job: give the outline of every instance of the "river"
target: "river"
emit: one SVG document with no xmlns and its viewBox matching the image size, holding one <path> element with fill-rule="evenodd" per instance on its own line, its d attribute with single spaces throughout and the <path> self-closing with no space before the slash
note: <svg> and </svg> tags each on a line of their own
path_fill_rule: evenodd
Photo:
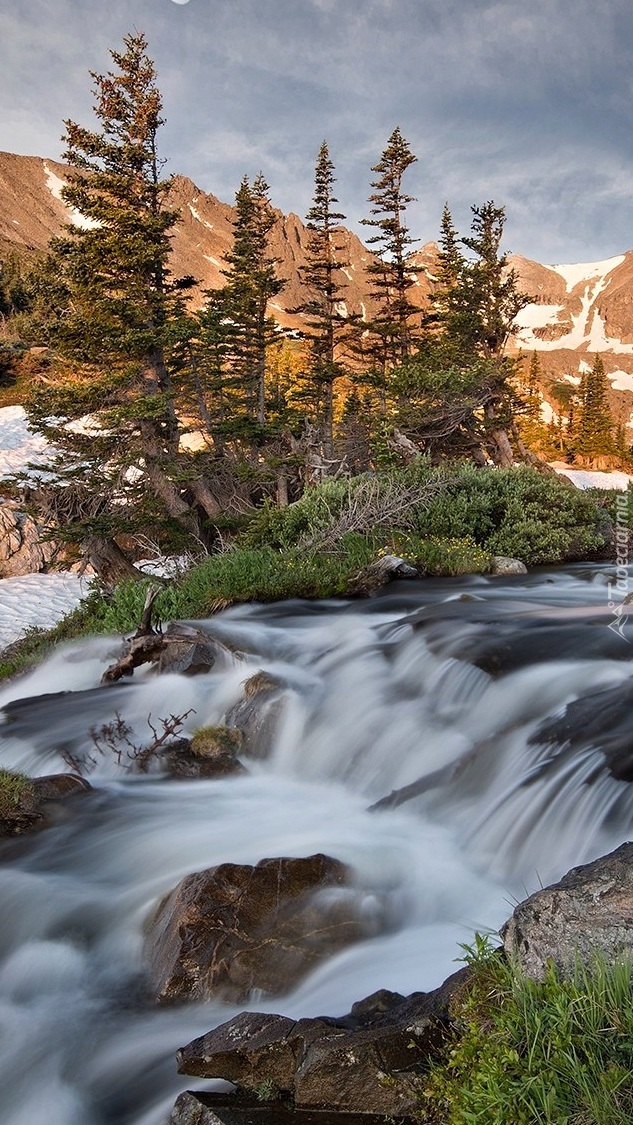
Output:
<svg viewBox="0 0 633 1125">
<path fill-rule="evenodd" d="M 435 987 L 450 973 L 474 929 L 495 930 L 524 895 L 629 838 L 633 811 L 632 788 L 607 770 L 599 733 L 588 746 L 581 730 L 569 741 L 543 740 L 534 732 L 574 700 L 603 690 L 608 701 L 632 675 L 630 640 L 609 628 L 608 569 L 586 565 L 510 579 L 480 577 L 397 584 L 368 602 L 291 603 L 231 608 L 207 623 L 212 634 L 240 653 L 223 667 L 194 678 L 137 672 L 130 686 L 94 690 L 118 643 L 108 638 L 71 643 L 27 676 L 0 689 L 0 708 L 21 697 L 33 700 L 2 725 L 2 764 L 36 775 L 67 770 L 61 751 L 66 746 L 76 755 L 92 748 L 89 730 L 119 712 L 143 739 L 148 721 L 190 711 L 184 729 L 220 723 L 250 674 L 264 668 L 287 684 L 285 710 L 270 759 L 249 764 L 249 776 L 216 781 L 171 781 L 158 774 L 131 776 L 111 759 L 99 756 L 90 780 L 96 791 L 69 804 L 53 826 L 33 837 L 3 843 L 0 871 L 0 1119 L 4 1125 L 165 1125 L 178 1090 L 204 1085 L 175 1074 L 175 1049 L 234 1014 L 236 1008 L 218 1003 L 156 1010 L 146 998 L 141 957 L 143 926 L 163 895 L 187 873 L 227 861 L 252 863 L 267 857 L 325 852 L 350 864 L 358 909 L 376 920 L 377 935 L 334 956 L 284 999 L 254 998 L 251 1008 L 294 1016 L 343 1013 L 357 1000 L 381 987 L 405 993 Z M 408 801 L 370 811 L 386 795 L 411 785 L 418 793 Z"/>
</svg>

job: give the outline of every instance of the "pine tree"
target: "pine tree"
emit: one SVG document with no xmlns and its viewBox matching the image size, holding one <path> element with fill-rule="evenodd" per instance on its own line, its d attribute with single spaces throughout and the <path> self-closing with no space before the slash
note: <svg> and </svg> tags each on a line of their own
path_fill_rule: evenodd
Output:
<svg viewBox="0 0 633 1125">
<path fill-rule="evenodd" d="M 223 272 L 227 278 L 226 295 L 228 313 L 238 328 L 239 339 L 232 367 L 243 387 L 247 415 L 261 431 L 266 424 L 266 350 L 275 337 L 275 322 L 267 313 L 268 302 L 283 289 L 285 282 L 277 277 L 276 260 L 270 253 L 269 240 L 276 218 L 269 196 L 269 186 L 260 172 L 252 185 L 245 175 L 236 194 L 236 212 L 233 247 L 226 257 L 227 269 Z"/>
<path fill-rule="evenodd" d="M 369 198 L 373 218 L 361 220 L 363 224 L 373 228 L 378 232 L 368 239 L 368 244 L 376 249 L 379 258 L 368 266 L 379 310 L 369 326 L 379 342 L 382 366 L 406 360 L 412 349 L 411 317 L 418 311 L 408 298 L 409 289 L 414 284 L 413 269 L 407 259 L 415 239 L 411 238 L 405 222 L 406 206 L 415 199 L 403 191 L 402 183 L 406 170 L 418 160 L 397 126 L 392 134 L 378 164 L 371 168 L 378 176 L 371 184 L 375 190 Z"/>
<path fill-rule="evenodd" d="M 443 213 L 438 285 L 432 302 L 434 307 L 416 353 L 393 374 L 393 385 L 399 397 L 399 424 L 406 428 L 413 426 L 419 443 L 453 453 L 466 450 L 482 463 L 489 456 L 499 465 L 512 465 L 514 457 L 510 436 L 520 445 L 514 417 L 520 405 L 515 387 L 517 363 L 503 353 L 517 313 L 531 299 L 519 290 L 517 280 L 500 248 L 506 212 L 490 202 L 474 208 L 470 237 L 458 239 L 447 205 Z M 458 244 L 472 251 L 475 258 L 465 258 Z"/>
<path fill-rule="evenodd" d="M 301 271 L 302 279 L 310 291 L 310 299 L 297 310 L 305 315 L 307 327 L 311 342 L 310 381 L 314 394 L 317 421 L 322 431 L 324 456 L 331 459 L 333 450 L 333 424 L 334 382 L 345 374 L 345 369 L 337 359 L 337 346 L 348 331 L 349 321 L 343 306 L 345 284 L 342 271 L 348 263 L 343 235 L 339 225 L 346 215 L 333 209 L 338 201 L 334 195 L 334 165 L 331 159 L 326 141 L 323 141 L 318 156 L 315 171 L 315 187 L 313 203 L 305 218 L 309 234 L 306 247 L 306 264 Z"/>
<path fill-rule="evenodd" d="M 575 436 L 575 450 L 582 458 L 592 462 L 597 458 L 612 455 L 614 451 L 614 442 L 613 437 L 614 421 L 608 401 L 608 383 L 601 355 L 596 355 L 593 367 L 587 372 L 583 373 L 579 392 L 580 402 L 580 415 Z"/>
<path fill-rule="evenodd" d="M 165 347 L 182 315 L 182 284 L 171 282 L 168 266 L 172 232 L 179 214 L 166 203 L 171 180 L 162 178 L 156 138 L 163 119 L 161 97 L 143 33 L 126 35 L 122 52 L 110 52 L 117 69 L 102 76 L 92 72 L 96 129 L 65 121 L 66 160 L 72 170 L 63 191 L 64 201 L 82 216 L 81 224 L 68 224 L 63 235 L 52 242 L 49 270 L 54 270 L 68 294 L 68 304 L 48 331 L 58 353 L 68 361 L 46 400 L 32 403 L 31 417 L 64 452 L 57 469 L 75 481 L 78 499 L 67 535 L 84 541 L 84 548 L 97 560 L 109 537 L 149 521 L 156 527 L 174 520 L 188 532 L 198 533 L 199 526 L 193 505 L 180 484 L 176 459 L 179 437 Z M 89 426 L 68 425 L 91 414 Z"/>
</svg>

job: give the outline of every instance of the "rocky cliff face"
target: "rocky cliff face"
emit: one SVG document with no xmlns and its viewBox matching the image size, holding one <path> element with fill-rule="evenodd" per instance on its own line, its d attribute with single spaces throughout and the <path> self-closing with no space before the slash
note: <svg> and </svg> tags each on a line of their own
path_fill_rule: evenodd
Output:
<svg viewBox="0 0 633 1125">
<path fill-rule="evenodd" d="M 544 265 L 517 255 L 510 259 L 522 289 L 535 298 L 518 317 L 518 331 L 510 345 L 514 353 L 538 351 L 545 384 L 561 379 L 577 382 L 583 370 L 591 366 L 596 354 L 601 353 L 614 394 L 612 400 L 622 421 L 628 420 L 633 400 L 633 250 L 602 262 L 570 265 Z M 0 255 L 10 247 L 26 252 L 41 251 L 67 221 L 81 223 L 83 218 L 67 209 L 60 195 L 67 169 L 55 161 L 0 152 Z M 222 268 L 232 241 L 233 208 L 184 177 L 175 176 L 171 202 L 181 211 L 181 220 L 174 234 L 172 268 L 174 276 L 193 275 L 199 283 L 194 300 L 202 301 L 202 290 L 217 287 L 223 282 Z M 302 330 L 303 318 L 294 311 L 308 296 L 301 278 L 301 268 L 305 263 L 308 232 L 299 216 L 279 214 L 272 238 L 272 251 L 279 261 L 278 272 L 287 282 L 269 310 L 285 328 Z M 373 256 L 353 232 L 342 232 L 347 251 L 345 305 L 348 312 L 366 315 L 371 309 L 370 286 L 366 266 Z M 437 246 L 431 241 L 416 251 L 412 259 L 417 271 L 410 298 L 422 308 L 428 299 L 437 260 Z"/>
</svg>

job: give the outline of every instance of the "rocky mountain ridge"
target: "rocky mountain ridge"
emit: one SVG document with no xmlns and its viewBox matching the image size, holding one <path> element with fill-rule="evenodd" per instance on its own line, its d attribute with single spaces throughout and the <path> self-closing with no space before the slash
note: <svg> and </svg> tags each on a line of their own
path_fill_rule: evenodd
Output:
<svg viewBox="0 0 633 1125">
<path fill-rule="evenodd" d="M 539 353 L 544 384 L 563 379 L 575 384 L 600 352 L 614 393 L 613 401 L 621 421 L 628 421 L 633 400 L 633 250 L 601 262 L 567 265 L 546 265 L 515 254 L 510 260 L 522 289 L 535 298 L 518 316 L 519 330 L 510 344 L 514 353 Z M 60 193 L 68 171 L 63 164 L 42 158 L 0 153 L 0 256 L 13 249 L 25 254 L 41 252 L 68 220 L 79 224 L 85 220 L 65 206 Z M 181 211 L 181 220 L 174 233 L 171 268 L 175 276 L 192 275 L 198 280 L 197 300 L 201 302 L 203 291 L 222 285 L 224 260 L 232 242 L 233 208 L 182 176 L 175 176 L 170 202 Z M 278 273 L 287 282 L 269 310 L 284 328 L 301 331 L 304 319 L 295 311 L 308 297 L 300 272 L 306 260 L 307 229 L 297 214 L 279 214 L 272 236 L 272 252 L 278 260 Z M 352 231 L 341 230 L 347 256 L 344 310 L 365 317 L 371 313 L 370 283 L 366 268 L 373 255 Z M 417 271 L 410 299 L 424 307 L 432 284 L 438 249 L 434 242 L 427 242 L 411 257 Z"/>
</svg>

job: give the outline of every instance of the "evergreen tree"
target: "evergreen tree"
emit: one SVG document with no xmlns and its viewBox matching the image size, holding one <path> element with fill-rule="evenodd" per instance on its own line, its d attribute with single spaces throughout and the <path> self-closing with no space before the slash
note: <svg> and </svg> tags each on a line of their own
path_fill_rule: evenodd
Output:
<svg viewBox="0 0 633 1125">
<path fill-rule="evenodd" d="M 342 272 L 348 262 L 343 235 L 339 225 L 346 215 L 333 209 L 338 201 L 334 195 L 334 166 L 325 140 L 318 155 L 315 171 L 315 187 L 313 203 L 305 218 L 309 234 L 306 247 L 307 264 L 302 270 L 302 279 L 310 290 L 310 299 L 297 310 L 305 314 L 307 327 L 311 341 L 310 382 L 314 390 L 316 417 L 322 431 L 325 458 L 331 458 L 333 450 L 333 420 L 334 382 L 345 374 L 345 369 L 337 360 L 337 346 L 348 331 L 349 321 L 342 305 L 345 287 Z"/>
<path fill-rule="evenodd" d="M 226 257 L 227 269 L 223 272 L 227 278 L 226 297 L 228 314 L 238 328 L 239 338 L 232 367 L 243 388 L 247 415 L 261 431 L 266 424 L 266 350 L 275 337 L 275 321 L 267 313 L 268 302 L 283 289 L 285 282 L 277 277 L 276 260 L 270 252 L 268 239 L 277 218 L 269 198 L 269 186 L 260 172 L 252 184 L 245 175 L 236 194 L 236 212 L 233 247 Z"/>
<path fill-rule="evenodd" d="M 379 310 L 369 326 L 379 342 L 378 350 L 383 366 L 406 360 L 412 349 L 411 317 L 418 311 L 408 298 L 409 289 L 414 284 L 413 269 L 408 262 L 408 255 L 414 242 L 405 223 L 406 206 L 415 199 L 404 192 L 402 185 L 405 172 L 417 159 L 398 127 L 392 133 L 378 164 L 371 168 L 378 176 L 371 184 L 375 190 L 369 198 L 373 218 L 362 220 L 363 224 L 375 229 L 376 233 L 368 239 L 368 244 L 376 249 L 379 258 L 368 266 Z"/>
<path fill-rule="evenodd" d="M 614 421 L 608 401 L 608 383 L 601 356 L 597 354 L 592 369 L 583 373 L 579 392 L 580 404 L 580 415 L 575 435 L 575 450 L 582 458 L 592 462 L 595 458 L 608 456 L 614 454 L 614 441 L 613 437 Z"/>
<path fill-rule="evenodd" d="M 176 461 L 179 437 L 165 348 L 183 314 L 181 290 L 191 281 L 171 282 L 168 266 L 172 232 L 179 214 L 165 202 L 171 181 L 162 178 L 156 138 L 162 122 L 162 102 L 144 34 L 136 32 L 124 38 L 124 50 L 110 52 L 117 69 L 101 76 L 93 72 L 97 126 L 94 130 L 66 120 L 66 160 L 72 170 L 63 191 L 64 201 L 82 216 L 81 224 L 68 224 L 63 235 L 52 242 L 48 273 L 67 294 L 67 302 L 48 325 L 48 336 L 67 363 L 60 370 L 57 385 L 47 392 L 47 400 L 31 404 L 31 418 L 63 451 L 57 470 L 76 481 L 78 500 L 65 535 L 81 540 L 97 564 L 110 536 L 150 521 L 155 527 L 173 520 L 188 532 L 200 531 L 193 501 L 185 495 Z M 72 424 L 87 415 L 93 416 L 88 426 Z"/>
<path fill-rule="evenodd" d="M 482 462 L 489 456 L 499 465 L 512 465 L 514 458 L 511 437 L 519 444 L 514 416 L 521 407 L 516 388 L 516 362 L 503 353 L 517 313 L 531 299 L 519 290 L 515 273 L 508 269 L 508 257 L 500 250 L 506 211 L 490 202 L 473 209 L 471 236 L 458 240 L 448 206 L 443 212 L 438 284 L 433 299 L 433 312 L 427 320 L 427 330 L 412 358 L 394 373 L 393 384 L 399 395 L 399 424 L 406 429 L 413 425 L 418 441 L 435 450 L 459 452 L 461 447 Z M 474 258 L 463 257 L 458 242 L 474 253 Z"/>
<path fill-rule="evenodd" d="M 451 212 L 447 202 L 443 208 L 440 228 L 438 261 L 435 271 L 434 284 L 430 294 L 430 308 L 423 320 L 426 328 L 433 327 L 446 322 L 454 293 L 460 282 L 465 265 L 464 255 L 461 249 L 459 236 L 454 226 Z"/>
</svg>

